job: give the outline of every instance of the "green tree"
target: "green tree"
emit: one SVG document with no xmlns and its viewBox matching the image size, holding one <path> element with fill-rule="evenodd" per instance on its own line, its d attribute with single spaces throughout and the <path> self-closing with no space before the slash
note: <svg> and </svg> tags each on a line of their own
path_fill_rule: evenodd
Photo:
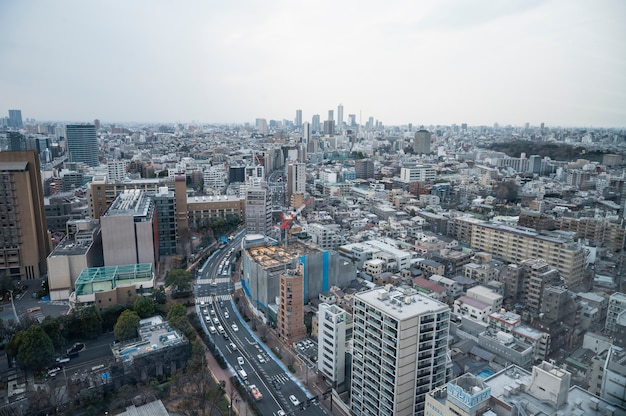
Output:
<svg viewBox="0 0 626 416">
<path fill-rule="evenodd" d="M 40 325 L 34 325 L 27 330 L 24 335 L 18 351 L 18 360 L 21 366 L 25 368 L 37 370 L 42 368 L 54 359 L 54 347 L 52 342 Z"/>
<path fill-rule="evenodd" d="M 101 314 L 103 321 L 102 325 L 104 331 L 112 331 L 121 313 L 127 309 L 125 305 L 117 304 L 103 310 Z"/>
<path fill-rule="evenodd" d="M 118 341 L 123 341 L 135 338 L 137 335 L 137 327 L 139 323 L 140 319 L 136 312 L 129 310 L 125 310 L 119 317 L 115 325 L 114 330 L 114 335 Z"/>
<path fill-rule="evenodd" d="M 26 331 L 20 331 L 15 334 L 12 337 L 5 347 L 6 354 L 12 357 L 16 357 L 18 353 L 21 344 L 24 338 Z"/>
<path fill-rule="evenodd" d="M 91 305 L 80 310 L 80 324 L 82 333 L 85 337 L 90 338 L 95 338 L 102 333 L 102 324 L 103 320 L 98 310 L 95 305 Z"/>
<path fill-rule="evenodd" d="M 153 301 L 151 297 L 141 296 L 137 296 L 133 304 L 133 309 L 137 314 L 141 318 L 146 318 L 151 316 L 154 312 L 154 305 Z"/>
<path fill-rule="evenodd" d="M 167 273 L 165 278 L 165 282 L 167 286 L 173 286 L 179 291 L 186 291 L 190 290 L 191 286 L 191 281 L 193 276 L 191 272 L 186 271 L 185 269 L 179 268 L 175 268 Z"/>
<path fill-rule="evenodd" d="M 52 342 L 55 350 L 61 348 L 65 343 L 65 339 L 61 332 L 60 323 L 57 319 L 47 316 L 40 325 Z"/>
<path fill-rule="evenodd" d="M 158 289 L 153 289 L 152 296 L 153 294 L 154 302 L 161 305 L 162 305 L 166 303 L 167 299 L 165 291 L 165 289 L 161 284 Z"/>
<path fill-rule="evenodd" d="M 167 315 L 167 320 L 169 321 L 175 318 L 180 317 L 186 317 L 186 313 L 187 313 L 186 309 L 183 305 L 178 303 L 173 303 Z"/>
</svg>

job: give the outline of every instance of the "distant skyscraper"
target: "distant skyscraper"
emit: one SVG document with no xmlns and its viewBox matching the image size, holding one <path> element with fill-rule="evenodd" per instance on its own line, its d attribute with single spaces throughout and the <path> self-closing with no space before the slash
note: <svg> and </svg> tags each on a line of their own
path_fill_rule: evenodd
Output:
<svg viewBox="0 0 626 416">
<path fill-rule="evenodd" d="M 328 120 L 334 120 L 334 110 L 329 110 L 328 113 Z"/>
<path fill-rule="evenodd" d="M 334 120 L 328 120 L 324 121 L 324 127 L 323 131 L 324 135 L 326 135 L 333 136 L 335 131 L 335 125 Z"/>
<path fill-rule="evenodd" d="M 67 144 L 70 155 L 70 161 L 75 162 L 81 162 L 91 167 L 96 167 L 99 165 L 98 154 L 98 146 L 95 127 L 94 125 L 83 124 L 85 125 L 66 125 L 66 134 Z"/>
<path fill-rule="evenodd" d="M 354 415 L 387 415 L 410 416 L 424 414 L 425 396 L 432 390 L 447 383 L 448 373 L 447 347 L 450 322 L 450 311 L 447 305 L 419 293 L 413 289 L 402 290 L 394 288 L 387 290 L 379 287 L 355 294 L 353 312 L 353 343 L 351 397 L 351 409 Z"/>
<path fill-rule="evenodd" d="M 20 128 L 23 127 L 22 117 L 21 110 L 8 110 L 9 115 L 8 122 L 8 127 L 16 128 Z"/>
<path fill-rule="evenodd" d="M 348 115 L 349 119 L 349 126 L 352 127 L 356 127 L 357 123 L 356 122 L 356 115 L 354 114 L 350 114 Z"/>
<path fill-rule="evenodd" d="M 317 115 L 313 115 L 312 120 L 312 130 L 315 132 L 320 132 L 321 130 L 321 128 L 320 115 L 315 114 Z"/>
<path fill-rule="evenodd" d="M 259 133 L 264 135 L 268 134 L 268 125 L 266 119 L 262 118 L 258 118 L 257 120 L 256 118 L 256 127 Z"/>
<path fill-rule="evenodd" d="M 305 122 L 302 127 L 303 127 L 302 132 L 302 142 L 307 146 L 311 138 L 311 124 L 307 122 Z"/>
<path fill-rule="evenodd" d="M 21 151 L 26 150 L 26 139 L 24 135 L 16 131 L 9 131 L 8 133 L 9 151 Z"/>
<path fill-rule="evenodd" d="M 14 152 L 8 151 L 0 152 L 0 187 L 3 191 L 0 195 L 0 275 L 9 277 L 16 280 L 37 279 L 46 273 L 47 264 L 46 259 L 51 250 L 51 246 L 46 219 L 44 211 L 42 182 L 41 177 L 39 156 L 35 150 Z"/>
<path fill-rule="evenodd" d="M 94 124 L 96 131 L 100 129 L 101 125 L 100 126 L 100 121 L 99 119 L 95 119 L 94 122 Z"/>
<path fill-rule="evenodd" d="M 430 154 L 431 152 L 430 146 L 431 142 L 431 133 L 423 129 L 416 132 L 414 136 L 414 140 L 413 147 L 414 152 L 418 154 Z"/>
<path fill-rule="evenodd" d="M 300 127 L 302 126 L 302 110 L 296 110 L 295 126 L 299 128 Z"/>
<path fill-rule="evenodd" d="M 339 131 L 343 131 L 343 105 L 341 104 L 339 104 L 337 114 L 337 127 Z"/>
</svg>

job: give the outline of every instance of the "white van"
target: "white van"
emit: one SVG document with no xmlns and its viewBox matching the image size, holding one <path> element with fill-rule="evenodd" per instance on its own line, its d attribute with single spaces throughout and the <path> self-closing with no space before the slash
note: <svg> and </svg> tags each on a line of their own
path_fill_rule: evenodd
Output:
<svg viewBox="0 0 626 416">
<path fill-rule="evenodd" d="M 247 372 L 246 374 L 245 370 L 241 369 L 239 370 L 238 371 L 238 372 L 240 376 L 243 380 L 247 380 Z"/>
<path fill-rule="evenodd" d="M 209 332 L 212 334 L 215 334 L 216 332 L 216 328 L 214 326 L 210 326 L 209 328 Z"/>
</svg>

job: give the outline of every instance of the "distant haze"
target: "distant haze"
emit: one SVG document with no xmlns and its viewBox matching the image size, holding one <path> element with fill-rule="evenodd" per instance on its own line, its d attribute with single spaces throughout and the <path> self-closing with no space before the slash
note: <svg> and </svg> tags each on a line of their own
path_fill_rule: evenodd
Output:
<svg viewBox="0 0 626 416">
<path fill-rule="evenodd" d="M 411 124 L 516 124 L 607 127 L 626 126 L 626 0 L 586 0 L 326 1 L 207 1 L 78 1 L 5 1 L 0 2 L 0 117 L 6 117 L 8 109 L 21 109 L 24 119 L 118 122 L 253 122 L 255 118 L 294 120 L 296 109 L 303 109 L 303 121 L 310 121 L 314 113 L 324 121 L 332 108 L 337 120 L 337 105 L 344 104 L 344 121 L 353 113 L 364 123 L 371 116 L 387 125 Z"/>
</svg>

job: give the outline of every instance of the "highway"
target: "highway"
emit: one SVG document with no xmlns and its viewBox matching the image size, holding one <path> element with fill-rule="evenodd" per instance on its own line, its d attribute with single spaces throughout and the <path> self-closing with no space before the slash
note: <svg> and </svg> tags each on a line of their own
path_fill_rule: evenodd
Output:
<svg viewBox="0 0 626 416">
<path fill-rule="evenodd" d="M 243 385 L 256 385 L 263 397 L 256 403 L 262 415 L 282 415 L 281 410 L 287 415 L 301 414 L 312 415 L 328 415 L 326 411 L 317 404 L 312 404 L 302 411 L 302 405 L 294 405 L 289 397 L 293 394 L 299 403 L 305 403 L 312 397 L 287 369 L 256 336 L 241 317 L 231 297 L 234 286 L 231 280 L 231 263 L 241 246 L 241 242 L 245 234 L 245 230 L 236 235 L 225 247 L 215 252 L 207 261 L 198 276 L 195 287 L 196 301 L 196 309 L 205 329 L 227 362 L 234 375 L 235 371 Z M 238 358 L 243 359 L 243 365 L 238 364 Z M 223 327 L 223 334 L 219 328 Z"/>
</svg>

